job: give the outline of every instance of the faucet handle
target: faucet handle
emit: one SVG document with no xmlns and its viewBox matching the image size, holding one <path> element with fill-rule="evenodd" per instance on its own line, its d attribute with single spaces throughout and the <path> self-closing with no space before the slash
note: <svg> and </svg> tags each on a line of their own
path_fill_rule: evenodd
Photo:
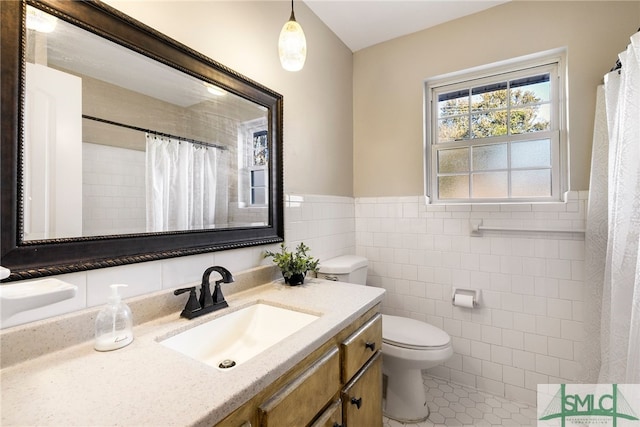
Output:
<svg viewBox="0 0 640 427">
<path fill-rule="evenodd" d="M 213 303 L 216 307 L 221 308 L 228 307 L 228 303 L 226 301 L 221 289 L 221 283 L 225 283 L 224 280 L 219 280 L 215 282 L 215 284 L 214 291 L 212 297 Z"/>
<path fill-rule="evenodd" d="M 176 295 L 176 296 L 186 292 L 194 292 L 195 294 L 195 285 L 194 287 L 182 288 L 178 289 L 174 291 L 174 295 Z"/>
<path fill-rule="evenodd" d="M 196 311 L 201 309 L 201 306 L 196 295 L 196 287 L 190 287 L 188 288 L 184 288 L 178 289 L 174 291 L 174 295 L 179 295 L 186 292 L 190 292 L 188 300 L 184 309 L 180 315 L 184 317 L 191 318 L 192 317 L 192 313 Z"/>
</svg>

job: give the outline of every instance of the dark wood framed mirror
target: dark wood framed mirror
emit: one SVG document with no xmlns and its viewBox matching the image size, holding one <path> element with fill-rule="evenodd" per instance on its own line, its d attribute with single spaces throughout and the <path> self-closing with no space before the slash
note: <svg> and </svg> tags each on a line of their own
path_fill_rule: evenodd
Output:
<svg viewBox="0 0 640 427">
<path fill-rule="evenodd" d="M 10 281 L 278 242 L 284 239 L 283 200 L 283 96 L 98 1 L 22 0 L 0 2 L 2 16 L 1 37 L 1 208 L 1 265 L 11 270 Z M 159 146 L 169 147 L 169 153 L 159 157 Z M 166 178 L 169 172 L 183 178 Z M 167 165 L 172 157 L 179 166 Z"/>
</svg>

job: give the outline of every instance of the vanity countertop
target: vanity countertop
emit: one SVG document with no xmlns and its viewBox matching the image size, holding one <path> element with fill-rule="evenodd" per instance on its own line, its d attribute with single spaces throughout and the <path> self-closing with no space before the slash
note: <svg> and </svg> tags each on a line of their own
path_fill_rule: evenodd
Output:
<svg viewBox="0 0 640 427">
<path fill-rule="evenodd" d="M 0 372 L 1 396 L 1 426 L 65 425 L 100 426 L 112 425 L 127 426 L 212 426 L 298 363 L 315 349 L 382 300 L 384 289 L 308 278 L 303 286 L 290 287 L 277 280 L 227 297 L 229 308 L 191 320 L 180 319 L 177 312 L 134 327 L 134 342 L 121 349 L 109 352 L 94 351 L 92 341 L 85 342 L 4 368 Z M 259 301 L 321 315 L 317 320 L 255 357 L 227 371 L 218 370 L 163 346 L 157 342 L 175 333 Z"/>
</svg>

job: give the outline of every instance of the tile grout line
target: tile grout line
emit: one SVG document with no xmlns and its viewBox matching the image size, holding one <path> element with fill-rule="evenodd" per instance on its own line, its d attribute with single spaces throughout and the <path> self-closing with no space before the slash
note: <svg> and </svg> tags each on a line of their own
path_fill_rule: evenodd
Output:
<svg viewBox="0 0 640 427">
<path fill-rule="evenodd" d="M 496 396 L 486 392 L 477 390 L 471 387 L 460 385 L 438 378 L 423 374 L 423 380 L 427 393 L 427 402 L 431 410 L 431 414 L 428 420 L 420 423 L 408 424 L 398 422 L 385 417 L 383 421 L 383 427 L 396 427 L 409 426 L 422 427 L 445 426 L 534 426 L 536 422 L 536 408 L 520 402 L 513 402 L 500 396 Z"/>
</svg>

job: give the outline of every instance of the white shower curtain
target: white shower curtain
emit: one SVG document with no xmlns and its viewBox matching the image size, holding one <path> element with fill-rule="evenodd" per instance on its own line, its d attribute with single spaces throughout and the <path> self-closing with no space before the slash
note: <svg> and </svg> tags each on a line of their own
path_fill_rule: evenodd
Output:
<svg viewBox="0 0 640 427">
<path fill-rule="evenodd" d="M 185 230 L 211 228 L 215 222 L 216 174 L 217 149 L 175 139 L 148 134 L 146 138 L 146 203 L 147 231 L 152 232 Z"/>
<path fill-rule="evenodd" d="M 600 313 L 600 363 L 594 363 L 598 355 L 587 352 L 587 376 L 599 383 L 640 383 L 640 134 L 640 32 L 633 35 L 626 51 L 620 54 L 621 69 L 605 75 L 604 96 L 599 96 L 600 102 L 604 99 L 606 115 L 606 131 L 599 125 L 605 120 L 601 110 L 597 108 L 593 152 L 586 239 L 586 281 L 587 313 L 593 317 L 587 320 L 587 333 L 591 333 L 589 325 L 597 324 L 597 314 Z M 596 346 L 587 341 L 585 345 L 593 350 Z M 599 376 L 593 375 L 599 368 Z"/>
</svg>

